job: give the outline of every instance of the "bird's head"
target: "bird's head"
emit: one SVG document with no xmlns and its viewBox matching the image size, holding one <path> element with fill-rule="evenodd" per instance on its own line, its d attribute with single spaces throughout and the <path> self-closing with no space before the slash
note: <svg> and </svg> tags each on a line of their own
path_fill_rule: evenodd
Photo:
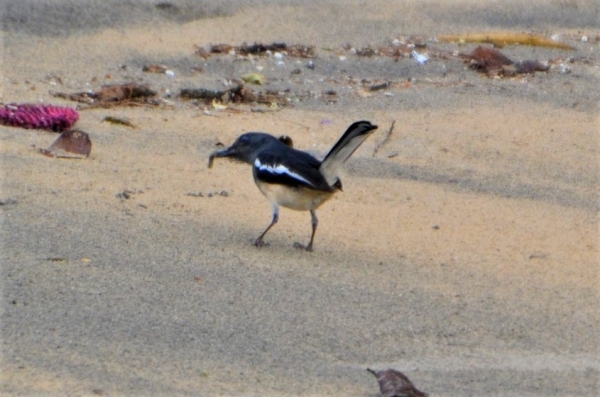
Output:
<svg viewBox="0 0 600 397">
<path fill-rule="evenodd" d="M 208 167 L 211 168 L 215 158 L 228 158 L 250 164 L 252 164 L 256 158 L 259 152 L 263 150 L 268 145 L 274 142 L 279 144 L 282 142 L 270 134 L 250 132 L 239 136 L 235 142 L 228 148 L 223 150 L 213 152 L 209 157 Z"/>
</svg>

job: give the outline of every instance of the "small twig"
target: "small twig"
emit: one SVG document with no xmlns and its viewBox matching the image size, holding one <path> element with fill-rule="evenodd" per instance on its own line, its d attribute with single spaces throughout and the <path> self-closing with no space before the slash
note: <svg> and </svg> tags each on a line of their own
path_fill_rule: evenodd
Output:
<svg viewBox="0 0 600 397">
<path fill-rule="evenodd" d="M 275 108 L 268 107 L 270 108 L 262 108 L 254 107 L 256 108 L 251 108 L 250 111 L 256 113 L 268 113 L 277 112 L 283 110 L 284 108 L 280 106 L 279 106 Z"/>
<path fill-rule="evenodd" d="M 391 87 L 392 83 L 393 82 L 387 81 L 386 82 L 369 86 L 368 89 L 368 91 L 374 91 L 383 90 Z"/>
<path fill-rule="evenodd" d="M 372 157 L 374 157 L 382 146 L 384 145 L 390 140 L 393 129 L 395 124 L 395 119 L 391 124 L 388 130 L 384 139 L 376 146 L 372 155 Z"/>
<path fill-rule="evenodd" d="M 168 106 L 155 103 L 140 102 L 133 100 L 123 100 L 116 102 L 100 101 L 87 105 L 78 106 L 78 110 L 87 110 L 100 108 L 107 109 L 111 109 L 115 107 L 125 106 L 136 107 L 143 107 L 158 108 L 162 106 Z"/>
<path fill-rule="evenodd" d="M 124 118 L 117 117 L 111 116 L 107 116 L 101 121 L 106 122 L 113 124 L 121 125 L 136 129 L 137 129 L 137 126 L 132 123 L 128 119 Z"/>
</svg>

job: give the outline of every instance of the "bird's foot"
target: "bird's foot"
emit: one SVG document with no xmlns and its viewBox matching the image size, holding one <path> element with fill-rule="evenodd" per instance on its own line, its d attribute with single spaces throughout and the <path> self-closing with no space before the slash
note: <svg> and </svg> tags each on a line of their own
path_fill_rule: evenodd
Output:
<svg viewBox="0 0 600 397">
<path fill-rule="evenodd" d="M 310 244 L 306 246 L 296 242 L 295 244 L 294 242 L 294 248 L 303 250 L 311 252 L 313 251 L 312 244 Z"/>
<path fill-rule="evenodd" d="M 269 243 L 264 242 L 260 237 L 259 239 L 255 240 L 256 241 L 252 244 L 255 246 L 259 248 L 265 247 L 270 245 L 269 244 Z"/>
</svg>

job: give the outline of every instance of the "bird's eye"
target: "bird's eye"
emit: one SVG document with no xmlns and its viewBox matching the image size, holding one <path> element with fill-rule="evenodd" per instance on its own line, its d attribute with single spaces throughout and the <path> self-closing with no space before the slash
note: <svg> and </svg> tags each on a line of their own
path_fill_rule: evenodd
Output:
<svg viewBox="0 0 600 397">
<path fill-rule="evenodd" d="M 247 144 L 249 142 L 250 138 L 248 135 L 242 135 L 241 137 L 240 135 L 238 142 L 241 144 Z"/>
</svg>

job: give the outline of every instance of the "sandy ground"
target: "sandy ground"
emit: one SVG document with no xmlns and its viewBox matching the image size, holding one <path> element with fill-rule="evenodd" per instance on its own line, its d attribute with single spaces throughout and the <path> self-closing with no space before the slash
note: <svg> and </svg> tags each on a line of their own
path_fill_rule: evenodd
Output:
<svg viewBox="0 0 600 397">
<path fill-rule="evenodd" d="M 485 7 L 474 1 L 426 2 L 366 2 L 279 2 L 171 2 L 177 6 L 160 11 L 151 3 L 45 1 L 4 2 L 2 102 L 44 102 L 76 107 L 76 103 L 52 98 L 50 91 L 73 92 L 99 88 L 102 84 L 133 81 L 151 84 L 172 106 L 81 110 L 77 127 L 89 132 L 94 146 L 88 160 L 54 160 L 36 152 L 56 139 L 54 133 L 0 127 L 1 191 L 2 368 L 1 395 L 378 396 L 377 382 L 364 368 L 395 367 L 431 396 L 599 396 L 598 229 L 598 5 L 585 0 L 494 3 Z M 352 121 L 368 119 L 381 127 L 350 159 L 344 177 L 344 191 L 318 211 L 320 222 L 313 254 L 293 249 L 294 241 L 306 242 L 310 234 L 310 215 L 283 209 L 278 225 L 265 238 L 271 245 L 259 250 L 250 244 L 270 221 L 270 205 L 253 184 L 249 167 L 221 160 L 207 170 L 206 160 L 218 141 L 229 145 L 243 131 L 257 130 L 292 136 L 296 146 L 322 157 Z M 410 59 L 338 57 L 343 44 L 378 46 L 409 34 L 432 35 L 492 29 L 558 34 L 578 49 L 572 52 L 525 47 L 508 47 L 502 50 L 515 59 L 575 57 L 570 73 L 551 72 L 515 78 L 489 79 L 467 69 L 458 58 L 434 59 L 425 67 Z M 309 98 L 277 112 L 251 113 L 251 105 L 236 105 L 237 112 L 219 111 L 167 95 L 186 87 L 223 88 L 223 81 L 258 69 L 268 78 L 264 89 L 310 91 Z M 271 59 L 237 60 L 233 55 L 203 59 L 193 55 L 197 45 L 256 41 L 311 44 L 317 47 L 314 71 L 305 67 L 306 60 L 286 59 L 283 67 Z M 365 95 L 348 80 L 398 82 L 389 90 Z M 162 62 L 175 72 L 175 77 L 142 73 L 142 65 Z M 428 42 L 428 48 L 467 52 L 475 47 Z M 107 116 L 128 117 L 137 129 L 101 122 Z M 330 88 L 339 93 L 333 102 L 319 94 Z M 388 141 L 384 139 L 393 120 L 396 124 Z M 116 197 L 127 190 L 130 199 Z"/>
</svg>

